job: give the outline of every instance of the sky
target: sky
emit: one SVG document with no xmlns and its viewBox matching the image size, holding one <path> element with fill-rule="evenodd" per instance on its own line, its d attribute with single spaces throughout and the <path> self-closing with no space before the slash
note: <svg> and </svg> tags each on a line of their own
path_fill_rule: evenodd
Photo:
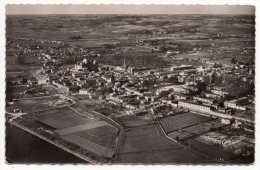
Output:
<svg viewBox="0 0 260 170">
<path fill-rule="evenodd" d="M 255 7 L 247 5 L 6 5 L 6 15 L 16 15 L 23 14 L 21 15 L 32 14 L 255 14 Z"/>
</svg>

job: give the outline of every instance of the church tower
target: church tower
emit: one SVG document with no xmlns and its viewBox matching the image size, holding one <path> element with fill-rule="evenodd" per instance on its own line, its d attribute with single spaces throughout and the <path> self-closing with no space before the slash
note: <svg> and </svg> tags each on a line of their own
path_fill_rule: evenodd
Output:
<svg viewBox="0 0 260 170">
<path fill-rule="evenodd" d="M 126 73 L 127 71 L 128 65 L 127 67 L 126 62 L 124 58 L 124 63 L 123 68 Z"/>
<path fill-rule="evenodd" d="M 113 85 L 115 82 L 115 78 L 113 72 L 112 75 L 110 77 L 110 81 Z"/>
</svg>

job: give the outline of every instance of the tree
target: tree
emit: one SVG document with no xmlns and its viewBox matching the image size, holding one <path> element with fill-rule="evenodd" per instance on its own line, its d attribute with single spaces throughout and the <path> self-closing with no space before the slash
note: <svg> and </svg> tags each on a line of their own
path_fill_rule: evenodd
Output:
<svg viewBox="0 0 260 170">
<path fill-rule="evenodd" d="M 232 56 L 231 63 L 234 64 L 237 62 L 235 58 L 233 57 Z"/>
<path fill-rule="evenodd" d="M 23 55 L 19 54 L 17 56 L 16 62 L 19 64 L 23 64 L 23 61 L 22 56 Z"/>
<path fill-rule="evenodd" d="M 166 76 L 165 74 L 163 77 L 163 80 L 167 80 L 168 78 L 167 74 Z"/>
<path fill-rule="evenodd" d="M 202 82 L 198 82 L 197 85 L 199 95 L 200 94 L 204 91 L 206 90 L 206 83 Z"/>
<path fill-rule="evenodd" d="M 60 24 L 55 27 L 57 28 L 63 28 L 63 26 L 64 25 Z"/>
<path fill-rule="evenodd" d="M 27 83 L 27 78 L 25 77 L 22 78 L 22 83 L 25 84 Z"/>
<path fill-rule="evenodd" d="M 222 83 L 222 77 L 220 76 L 216 76 L 214 80 L 214 83 L 216 83 L 216 85 L 221 85 Z"/>
<path fill-rule="evenodd" d="M 149 83 L 148 80 L 144 80 L 142 84 L 142 87 L 149 87 Z"/>
<path fill-rule="evenodd" d="M 208 83 L 210 82 L 210 77 L 208 76 L 203 76 L 203 82 Z"/>
<path fill-rule="evenodd" d="M 165 45 L 164 45 L 160 47 L 160 51 L 163 53 L 164 53 L 169 50 L 168 49 Z"/>
<path fill-rule="evenodd" d="M 177 76 L 173 76 L 169 78 L 168 81 L 170 83 L 177 83 L 178 81 L 178 77 Z"/>
</svg>

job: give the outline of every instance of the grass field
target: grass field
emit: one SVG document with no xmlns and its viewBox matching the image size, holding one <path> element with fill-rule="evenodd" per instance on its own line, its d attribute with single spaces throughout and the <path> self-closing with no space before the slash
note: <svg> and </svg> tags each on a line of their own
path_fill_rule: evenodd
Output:
<svg viewBox="0 0 260 170">
<path fill-rule="evenodd" d="M 7 94 L 6 98 L 9 99 L 13 98 L 17 99 L 22 98 L 28 98 L 46 96 L 55 95 L 60 93 L 59 90 L 56 89 L 50 86 L 44 85 L 38 85 L 35 87 L 29 87 L 26 85 L 18 85 L 14 86 L 7 86 L 6 89 L 6 94 Z"/>
<path fill-rule="evenodd" d="M 93 119 L 77 114 L 81 110 L 77 109 L 77 112 L 69 107 L 65 107 L 63 108 L 55 109 L 42 112 L 35 114 L 36 118 L 42 123 L 53 128 L 53 130 L 65 140 L 69 142 L 73 143 L 79 146 L 97 154 L 101 156 L 107 157 L 111 157 L 113 154 L 113 147 L 115 143 L 115 140 L 117 136 L 118 130 L 106 122 L 104 121 L 100 121 Z"/>
<path fill-rule="evenodd" d="M 219 159 L 217 160 L 223 159 L 227 161 L 227 160 L 232 159 L 236 157 L 236 155 L 235 155 L 231 152 L 226 151 L 221 148 L 222 147 L 208 145 L 197 140 L 192 140 L 194 139 L 190 140 L 189 141 L 190 147 L 195 149 L 202 153 L 207 155 L 215 159 Z"/>
<path fill-rule="evenodd" d="M 172 132 L 177 130 L 181 130 L 183 128 L 197 124 L 203 122 L 207 121 L 212 119 L 212 118 L 196 114 L 188 112 L 188 113 L 179 114 L 174 116 L 164 118 L 160 120 L 161 123 L 166 132 L 167 133 Z"/>
<path fill-rule="evenodd" d="M 124 147 L 123 152 L 124 153 L 141 152 L 155 150 L 163 150 L 171 148 L 180 148 L 180 146 L 176 145 L 170 145 L 172 144 L 160 136 L 157 128 L 159 127 L 155 126 L 152 126 L 154 127 L 148 127 L 135 129 L 133 130 L 127 131 L 125 139 Z"/>
<path fill-rule="evenodd" d="M 120 117 L 114 117 L 113 119 L 122 126 L 127 128 L 129 127 L 142 126 L 147 125 L 155 123 L 153 122 L 142 119 L 138 117 L 132 116 L 122 116 Z"/>
<path fill-rule="evenodd" d="M 56 107 L 61 107 L 67 105 L 71 103 L 71 101 L 66 98 L 62 98 L 59 96 L 44 96 L 46 97 L 28 98 L 18 99 L 15 103 L 14 105 L 7 106 L 6 109 L 9 112 L 11 112 L 15 109 L 21 109 L 23 112 L 27 113 L 31 113 L 44 110 L 58 108 Z"/>
<path fill-rule="evenodd" d="M 63 136 L 63 140 L 64 139 L 69 142 L 73 143 L 83 148 L 88 150 L 101 156 L 108 157 L 112 157 L 113 153 L 113 150 L 110 149 L 98 144 L 87 139 L 74 134 L 70 134 L 70 135 Z"/>
<path fill-rule="evenodd" d="M 92 113 L 91 112 L 91 111 L 86 110 L 82 108 L 79 104 L 75 103 L 76 104 L 71 105 L 71 108 L 75 110 L 73 111 L 76 111 L 82 114 L 83 115 L 84 115 L 91 119 L 94 119 L 94 117 Z"/>
<path fill-rule="evenodd" d="M 9 86 L 7 87 L 6 88 L 6 98 L 17 98 L 15 99 L 22 97 L 23 95 L 19 94 L 25 91 L 28 87 L 26 86 L 18 86 L 20 87 L 14 86 Z"/>
<path fill-rule="evenodd" d="M 124 163 L 145 164 L 194 164 L 192 163 L 199 164 L 211 164 L 217 162 L 213 160 L 208 158 L 204 158 L 197 155 L 186 149 L 176 149 L 172 148 L 170 149 L 161 150 L 155 151 L 145 152 L 127 153 L 129 154 L 121 154 L 116 162 L 120 163 Z"/>
<path fill-rule="evenodd" d="M 97 122 L 86 123 L 88 124 L 79 125 L 67 128 L 62 129 L 55 131 L 60 135 L 65 135 L 79 132 L 84 131 L 85 131 L 96 128 L 101 127 L 107 125 L 108 125 L 108 123 L 104 121 L 95 121 Z"/>
<path fill-rule="evenodd" d="M 74 111 L 68 107 L 64 107 L 66 108 L 57 109 L 46 111 L 36 115 L 36 116 L 39 120 L 40 121 L 44 123 L 57 129 L 60 129 L 67 128 L 79 125 L 81 125 L 89 123 L 96 121 L 79 115 Z"/>
<path fill-rule="evenodd" d="M 10 112 L 11 112 L 15 109 L 20 109 L 24 112 L 27 113 L 31 113 L 43 110 L 54 108 L 55 107 L 52 107 L 46 102 L 50 99 L 49 98 L 41 99 L 37 98 L 39 99 L 31 98 L 33 99 L 20 99 L 13 105 L 6 107 L 6 110 Z"/>
<path fill-rule="evenodd" d="M 19 64 L 7 64 L 6 67 L 6 71 L 9 72 L 22 72 L 30 69 L 30 67 L 25 65 Z"/>
<path fill-rule="evenodd" d="M 141 128 L 130 130 L 132 131 L 127 131 L 124 144 L 123 153 L 119 155 L 119 159 L 116 161 L 123 163 L 179 163 L 183 163 L 187 162 L 192 163 L 192 162 L 201 163 L 211 162 L 212 160 L 201 157 L 186 149 L 174 142 L 168 140 L 160 135 L 159 132 L 158 126 L 153 126 L 151 127 Z"/>
<path fill-rule="evenodd" d="M 185 128 L 180 131 L 175 131 L 168 134 L 168 136 L 174 139 L 182 140 L 185 139 L 202 134 L 209 131 L 213 129 L 216 129 L 224 126 L 224 124 L 217 122 L 213 120 L 214 121 L 206 122 L 192 126 Z"/>
<path fill-rule="evenodd" d="M 112 148 L 115 142 L 115 138 L 116 140 L 118 130 L 111 126 L 112 125 L 107 125 L 105 126 L 99 127 L 88 130 L 75 133 L 75 135 L 77 135 L 83 138 L 86 138 L 92 141 L 108 148 Z"/>
</svg>

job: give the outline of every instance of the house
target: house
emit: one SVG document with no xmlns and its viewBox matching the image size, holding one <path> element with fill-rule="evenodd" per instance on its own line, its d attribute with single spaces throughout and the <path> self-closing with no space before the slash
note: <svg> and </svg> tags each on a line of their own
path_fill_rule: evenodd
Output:
<svg viewBox="0 0 260 170">
<path fill-rule="evenodd" d="M 145 96 L 145 100 L 149 102 L 154 102 L 158 101 L 159 97 L 157 96 L 152 96 L 154 95 L 150 96 Z"/>
<path fill-rule="evenodd" d="M 177 100 L 188 100 L 190 98 L 189 95 L 181 94 L 174 94 L 174 99 Z"/>
<path fill-rule="evenodd" d="M 227 108 L 231 108 L 239 110 L 245 110 L 248 108 L 244 105 L 247 105 L 249 103 L 249 99 L 248 101 L 247 97 L 241 97 L 243 98 L 233 99 L 235 100 L 226 101 L 224 102 L 224 106 Z"/>
<path fill-rule="evenodd" d="M 72 77 L 75 78 L 79 78 L 84 77 L 84 72 L 82 71 L 73 71 L 72 73 Z"/>
<path fill-rule="evenodd" d="M 89 91 L 85 88 L 81 88 L 83 89 L 79 89 L 79 94 L 84 95 L 88 95 L 89 93 Z"/>
<path fill-rule="evenodd" d="M 113 102 L 114 103 L 118 103 L 116 104 L 120 103 L 123 103 L 123 99 L 118 95 L 114 94 L 110 94 L 110 97 L 109 95 L 108 100 Z"/>
<path fill-rule="evenodd" d="M 204 103 L 213 104 L 214 100 L 213 99 L 203 98 L 205 97 L 194 96 L 193 99 L 194 100 Z"/>
</svg>

